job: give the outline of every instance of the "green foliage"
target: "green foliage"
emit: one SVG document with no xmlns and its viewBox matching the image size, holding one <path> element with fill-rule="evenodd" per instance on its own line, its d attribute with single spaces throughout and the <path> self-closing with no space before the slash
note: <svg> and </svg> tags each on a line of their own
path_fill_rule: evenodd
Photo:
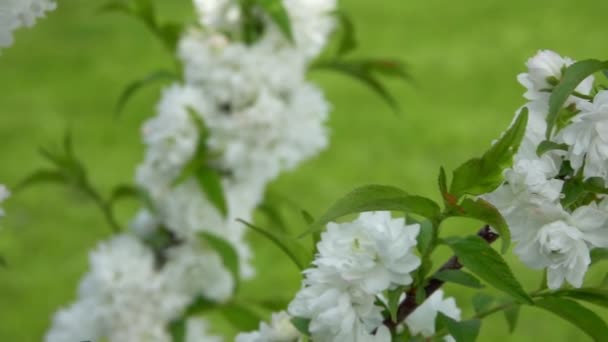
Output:
<svg viewBox="0 0 608 342">
<path fill-rule="evenodd" d="M 536 152 L 539 157 L 548 152 L 551 151 L 555 150 L 566 151 L 568 150 L 568 145 L 566 144 L 561 144 L 551 141 L 547 140 L 543 140 L 538 146 Z"/>
<path fill-rule="evenodd" d="M 439 312 L 438 316 L 438 320 L 447 330 L 452 337 L 458 342 L 474 342 L 477 338 L 481 325 L 481 321 L 477 319 L 464 321 L 457 321 Z"/>
<path fill-rule="evenodd" d="M 521 306 L 516 304 L 512 304 L 514 305 L 511 305 L 503 311 L 503 314 L 506 321 L 510 334 L 514 331 L 517 326 L 518 321 L 520 312 Z"/>
<path fill-rule="evenodd" d="M 503 291 L 522 303 L 532 304 L 532 300 L 522 287 L 513 274 L 510 268 L 499 254 L 491 248 L 487 242 L 477 236 L 469 236 L 462 238 L 449 238 L 445 239 L 446 243 L 450 246 L 458 258 L 460 263 L 480 278 L 497 289 Z"/>
<path fill-rule="evenodd" d="M 479 289 L 484 287 L 482 283 L 476 277 L 469 273 L 461 270 L 444 270 L 438 272 L 433 275 L 433 278 L 441 280 L 445 282 L 449 282 L 472 288 Z"/>
<path fill-rule="evenodd" d="M 478 314 L 483 313 L 483 312 L 488 310 L 494 302 L 495 298 L 483 292 L 477 292 L 474 296 L 473 294 L 472 301 L 473 307 L 477 315 Z"/>
<path fill-rule="evenodd" d="M 256 0 L 260 7 L 264 9 L 265 13 L 267 13 L 273 21 L 279 28 L 282 32 L 289 40 L 293 42 L 294 40 L 293 34 L 289 17 L 282 0 Z"/>
<path fill-rule="evenodd" d="M 66 132 L 61 146 L 54 146 L 50 148 L 40 148 L 40 154 L 55 167 L 52 169 L 43 168 L 36 170 L 29 174 L 21 180 L 15 188 L 15 192 L 22 191 L 35 185 L 46 184 L 52 184 L 65 185 L 73 188 L 86 196 L 96 204 L 102 212 L 108 223 L 114 232 L 119 232 L 121 228 L 114 216 L 112 208 L 112 199 L 106 200 L 92 184 L 89 180 L 87 172 L 83 162 L 77 157 L 73 148 L 72 138 L 70 132 Z"/>
<path fill-rule="evenodd" d="M 189 162 L 182 168 L 181 172 L 173 182 L 173 187 L 181 184 L 192 177 L 196 180 L 201 190 L 206 196 L 209 201 L 213 204 L 224 217 L 227 215 L 228 209 L 226 200 L 219 172 L 208 165 L 209 157 L 206 141 L 209 135 L 209 131 L 201 116 L 189 108 L 189 113 L 191 118 L 197 126 L 199 134 L 199 141 L 197 149 Z"/>
<path fill-rule="evenodd" d="M 368 185 L 356 189 L 346 195 L 337 201 L 319 218 L 313 224 L 313 229 L 318 229 L 327 223 L 346 215 L 371 211 L 382 210 L 399 211 L 410 214 L 416 214 L 432 220 L 437 219 L 440 214 L 440 207 L 433 201 L 424 197 L 409 195 L 404 191 L 396 187 L 379 185 Z"/>
<path fill-rule="evenodd" d="M 480 158 L 473 158 L 454 170 L 452 182 L 450 189 L 450 194 L 459 198 L 466 194 L 473 195 L 481 195 L 492 191 L 502 183 L 503 179 L 502 173 L 504 169 L 511 166 L 513 157 L 518 150 L 526 129 L 528 117 L 528 111 L 525 107 L 519 114 L 516 120 L 497 142 Z"/>
<path fill-rule="evenodd" d="M 311 320 L 306 318 L 299 317 L 295 317 L 291 319 L 291 322 L 296 329 L 301 333 L 306 336 L 310 336 L 309 328 Z"/>
<path fill-rule="evenodd" d="M 358 43 L 356 37 L 355 26 L 351 18 L 345 11 L 341 10 L 335 10 L 334 14 L 338 20 L 340 31 L 341 36 L 339 41 L 336 55 L 340 57 L 345 55 L 353 51 L 357 48 Z"/>
<path fill-rule="evenodd" d="M 223 306 L 220 312 L 226 319 L 231 325 L 239 331 L 252 331 L 258 329 L 259 322 L 263 320 L 259 315 L 245 306 L 235 302 L 232 302 L 228 304 Z"/>
<path fill-rule="evenodd" d="M 152 0 L 115 0 L 107 3 L 100 8 L 100 12 L 116 12 L 125 14 L 139 20 L 157 37 L 172 55 L 175 50 L 183 27 L 179 24 L 175 23 L 159 23 L 154 5 Z"/>
<path fill-rule="evenodd" d="M 146 87 L 156 83 L 160 82 L 176 80 L 180 77 L 173 72 L 165 70 L 160 70 L 152 72 L 140 79 L 133 81 L 124 87 L 115 106 L 115 110 L 114 111 L 116 116 L 120 115 L 128 102 L 136 93 Z"/>
<path fill-rule="evenodd" d="M 562 298 L 548 297 L 536 301 L 535 305 L 556 315 L 571 323 L 583 331 L 596 342 L 600 342 L 605 341 L 606 336 L 608 336 L 608 327 L 604 321 L 597 314 L 574 301 Z"/>
<path fill-rule="evenodd" d="M 576 289 L 565 289 L 556 291 L 546 294 L 547 297 L 566 297 L 590 303 L 608 308 L 608 289 L 600 288 L 580 288 Z"/>
<path fill-rule="evenodd" d="M 334 71 L 359 81 L 368 87 L 385 101 L 396 113 L 400 112 L 400 108 L 396 99 L 382 82 L 379 76 L 395 77 L 403 80 L 407 82 L 411 82 L 411 77 L 402 63 L 396 60 L 388 59 L 343 60 L 341 57 L 336 59 L 324 60 L 319 61 L 311 65 L 311 70 L 323 70 Z"/>
<path fill-rule="evenodd" d="M 222 238 L 210 233 L 204 232 L 200 232 L 199 236 L 203 242 L 217 252 L 220 256 L 222 260 L 224 265 L 231 273 L 233 277 L 235 284 L 235 288 L 238 288 L 240 277 L 239 262 L 239 258 L 238 254 L 232 245 L 232 244 Z"/>
<path fill-rule="evenodd" d="M 309 264 L 312 257 L 311 253 L 308 253 L 304 247 L 293 238 L 276 233 L 259 227 L 240 219 L 237 220 L 256 232 L 263 236 L 273 243 L 288 256 L 291 261 L 297 266 L 300 271 L 305 269 L 308 264 Z"/>
<path fill-rule="evenodd" d="M 546 119 L 547 123 L 546 139 L 550 140 L 554 128 L 556 124 L 560 119 L 561 110 L 570 95 L 572 95 L 578 85 L 585 79 L 591 75 L 602 70 L 608 69 L 608 61 L 601 61 L 593 59 L 580 61 L 575 63 L 566 68 L 559 83 L 552 91 L 549 102 L 549 112 Z"/>
<path fill-rule="evenodd" d="M 608 260 L 608 248 L 596 248 L 592 250 L 591 249 L 590 255 L 591 259 L 591 263 L 592 265 L 596 263 L 604 260 Z"/>
<path fill-rule="evenodd" d="M 453 210 L 450 212 L 452 216 L 465 217 L 476 219 L 488 224 L 500 234 L 502 238 L 502 253 L 505 253 L 510 245 L 511 238 L 510 235 L 510 231 L 504 219 L 500 213 L 492 204 L 481 198 L 474 200 L 466 198 L 457 206 L 457 210 Z"/>
</svg>

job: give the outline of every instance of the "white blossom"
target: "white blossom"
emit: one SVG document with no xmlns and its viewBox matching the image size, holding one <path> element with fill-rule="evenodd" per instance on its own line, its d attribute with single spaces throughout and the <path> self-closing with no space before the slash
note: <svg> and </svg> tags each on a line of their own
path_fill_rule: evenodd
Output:
<svg viewBox="0 0 608 342">
<path fill-rule="evenodd" d="M 223 338 L 216 336 L 210 334 L 210 324 L 206 320 L 199 318 L 189 318 L 186 323 L 186 331 L 185 342 L 224 342 Z"/>
<path fill-rule="evenodd" d="M 362 214 L 355 221 L 340 224 L 330 223 L 317 246 L 318 252 L 313 263 L 316 267 L 305 270 L 303 286 L 289 306 L 289 315 L 312 319 L 309 328 L 314 341 L 391 341 L 391 334 L 383 324 L 382 308 L 374 304 L 378 295 L 397 286 L 410 284 L 412 280 L 410 273 L 420 265 L 420 260 L 413 253 L 420 228 L 418 224 L 406 225 L 404 218 L 392 219 L 390 212 L 371 212 Z"/>
<path fill-rule="evenodd" d="M 531 205 L 505 217 L 510 227 L 513 240 L 518 243 L 514 251 L 529 267 L 537 269 L 547 268 L 548 274 L 548 286 L 553 289 L 560 287 L 565 280 L 575 287 L 580 287 L 590 262 L 589 252 L 592 247 L 603 247 L 608 245 L 608 213 L 605 202 L 600 206 L 594 203 L 580 207 L 570 214 L 558 204 L 554 205 L 545 204 L 536 206 Z"/>
<path fill-rule="evenodd" d="M 461 319 L 461 310 L 457 307 L 454 298 L 449 298 L 443 299 L 443 290 L 437 290 L 429 297 L 408 316 L 405 321 L 410 333 L 414 336 L 420 334 L 425 337 L 431 337 L 435 332 L 435 320 L 439 313 L 458 321 Z"/>
<path fill-rule="evenodd" d="M 0 185 L 0 204 L 10 196 L 10 193 L 7 187 L 1 184 Z M 4 216 L 4 211 L 1 207 L 0 210 L 0 217 Z"/>
<path fill-rule="evenodd" d="M 410 273 L 420 265 L 420 259 L 413 253 L 420 228 L 418 224 L 406 225 L 404 218 L 392 219 L 390 212 L 370 212 L 361 214 L 356 221 L 339 224 L 330 222 L 327 226 L 327 231 L 322 234 L 322 239 L 317 246 L 319 254 L 313 263 L 319 267 L 330 268 L 339 274 L 341 278 L 350 283 L 356 284 L 363 290 L 370 294 L 377 294 L 387 289 L 410 284 L 412 280 Z"/>
<path fill-rule="evenodd" d="M 258 331 L 246 333 L 242 333 L 237 336 L 235 340 L 237 342 L 294 342 L 301 341 L 301 335 L 291 322 L 292 316 L 283 311 L 277 313 L 273 313 L 272 315 L 270 324 L 261 323 Z"/>
<path fill-rule="evenodd" d="M 526 64 L 529 72 L 518 75 L 518 81 L 528 89 L 524 96 L 530 100 L 548 100 L 553 85 L 548 82 L 548 78 L 553 78 L 557 81 L 561 80 L 563 70 L 575 62 L 570 57 L 563 57 L 551 50 L 540 50 L 536 55 L 528 60 Z M 575 90 L 581 94 L 588 95 L 592 88 L 594 78 L 590 76 L 583 81 Z"/>
<path fill-rule="evenodd" d="M 177 317 L 193 298 L 201 295 L 212 300 L 219 301 L 225 300 L 232 295 L 233 280 L 224 267 L 219 257 L 211 252 L 204 252 L 187 245 L 171 250 L 166 265 L 159 270 L 154 254 L 134 236 L 121 235 L 106 243 L 101 244 L 97 250 L 91 254 L 91 269 L 80 285 L 78 301 L 70 307 L 57 313 L 53 325 L 46 338 L 48 342 L 64 342 L 68 336 L 84 340 L 95 340 L 104 337 L 113 342 L 142 341 L 170 341 L 170 337 L 166 329 L 168 322 Z M 86 310 L 90 310 L 89 314 L 82 314 Z"/>
<path fill-rule="evenodd" d="M 321 342 L 376 341 L 390 341 L 390 334 L 382 325 L 383 317 L 381 313 L 382 308 L 374 305 L 375 296 L 370 295 L 338 278 L 331 279 L 331 275 L 321 274 L 326 270 L 320 269 L 311 269 L 306 272 L 305 286 L 298 293 L 289 306 L 289 313 L 294 316 L 307 318 L 311 319 L 309 327 L 313 340 Z M 372 331 L 378 329 L 377 335 L 372 335 Z"/>
<path fill-rule="evenodd" d="M 601 177 L 608 181 L 608 91 L 601 91 L 595 97 L 593 103 L 588 103 L 580 106 L 581 112 L 572 118 L 572 122 L 559 133 L 562 141 L 569 145 L 568 156 L 572 166 L 576 170 L 580 169 L 584 164 L 584 177 Z"/>
<path fill-rule="evenodd" d="M 54 10 L 56 7 L 56 2 L 52 0 L 0 0 L 0 47 L 7 47 L 13 45 L 13 31 L 21 27 L 32 27 L 38 18 L 44 17 L 46 12 Z"/>
</svg>

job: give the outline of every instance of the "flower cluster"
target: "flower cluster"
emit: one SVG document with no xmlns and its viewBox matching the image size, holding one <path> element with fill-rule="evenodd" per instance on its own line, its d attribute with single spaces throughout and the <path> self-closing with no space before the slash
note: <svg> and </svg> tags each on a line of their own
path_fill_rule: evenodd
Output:
<svg viewBox="0 0 608 342">
<path fill-rule="evenodd" d="M 318 253 L 313 262 L 314 267 L 304 271 L 303 286 L 289 306 L 289 315 L 283 312 L 273 315 L 271 325 L 262 323 L 259 331 L 239 335 L 236 342 L 255 342 L 268 341 L 279 342 L 299 341 L 299 336 L 289 322 L 291 316 L 310 320 L 309 331 L 314 341 L 391 341 L 391 333 L 383 323 L 385 307 L 377 304 L 386 301 L 385 295 L 386 291 L 403 289 L 413 283 L 411 273 L 420 266 L 421 261 L 414 253 L 420 228 L 419 224 L 407 224 L 404 218 L 393 219 L 390 212 L 368 212 L 362 214 L 354 221 L 346 223 L 329 223 L 317 246 Z M 460 311 L 456 306 L 453 298 L 443 300 L 443 292 L 438 290 L 423 302 L 404 322 L 412 336 L 420 335 L 428 337 L 435 333 L 435 321 L 439 312 L 456 320 L 460 320 Z M 406 298 L 402 294 L 399 303 Z"/>
<path fill-rule="evenodd" d="M 32 27 L 38 18 L 44 17 L 46 12 L 54 10 L 57 7 L 55 1 L 51 0 L 3 0 L 0 4 L 0 47 L 7 47 L 13 44 L 13 31 L 21 27 Z"/>
<path fill-rule="evenodd" d="M 293 43 L 268 17 L 260 16 L 265 24 L 262 36 L 254 42 L 246 43 L 229 33 L 243 20 L 237 0 L 194 1 L 204 29 L 191 28 L 183 36 L 178 47 L 178 54 L 184 69 L 183 82 L 170 85 L 163 92 L 157 107 L 157 115 L 145 122 L 142 131 L 146 157 L 136 171 L 136 183 L 149 194 L 153 207 L 141 210 L 132 223 L 132 230 L 102 244 L 91 256 L 91 268 L 80 286 L 78 302 L 59 312 L 47 337 L 48 342 L 106 339 L 113 341 L 168 341 L 170 337 L 166 328 L 197 296 L 218 302 L 226 301 L 232 294 L 235 282 L 216 250 L 201 243 L 200 232 L 210 233 L 229 241 L 239 255 L 241 276 L 250 277 L 254 272 L 249 263 L 251 253 L 244 239 L 244 226 L 235 219 L 249 220 L 263 198 L 266 185 L 284 171 L 315 155 L 327 145 L 327 131 L 324 125 L 330 110 L 321 91 L 304 79 L 308 65 L 323 47 L 333 26 L 332 12 L 336 1 L 285 0 L 284 5 L 289 15 L 294 38 Z M 223 214 L 205 192 L 194 174 L 177 182 L 200 151 L 202 145 L 206 155 L 200 166 L 219 175 L 227 212 Z M 216 339 L 208 336 L 205 321 L 190 319 L 187 326 L 187 341 L 204 341 Z M 160 247 L 149 241 L 157 241 L 160 235 L 168 241 Z"/>
<path fill-rule="evenodd" d="M 558 288 L 565 282 L 579 288 L 590 263 L 590 250 L 599 247 L 608 248 L 608 199 L 594 191 L 585 191 L 585 187 L 594 184 L 595 188 L 603 189 L 608 177 L 608 91 L 595 91 L 593 75 L 587 78 L 579 84 L 562 109 L 568 113 L 564 122 L 558 122 L 556 131 L 552 132 L 550 144 L 556 148 L 544 151 L 539 150 L 539 145 L 546 144 L 547 117 L 551 90 L 562 79 L 565 68 L 575 62 L 546 49 L 527 61 L 528 71 L 517 78 L 527 90 L 524 96 L 528 99 L 529 121 L 521 147 L 514 159 L 514 166 L 504 172 L 505 184 L 486 197 L 504 216 L 510 228 L 513 240 L 518 243 L 514 251 L 527 266 L 547 270 L 548 286 L 553 289 Z"/>
</svg>

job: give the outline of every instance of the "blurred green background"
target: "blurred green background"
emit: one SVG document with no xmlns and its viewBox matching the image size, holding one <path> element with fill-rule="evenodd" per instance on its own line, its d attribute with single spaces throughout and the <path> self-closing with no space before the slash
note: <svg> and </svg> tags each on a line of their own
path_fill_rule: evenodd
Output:
<svg viewBox="0 0 608 342">
<path fill-rule="evenodd" d="M 270 187 L 317 215 L 339 196 L 359 185 L 370 183 L 392 184 L 437 199 L 435 176 L 441 164 L 450 170 L 463 161 L 482 152 L 509 123 L 516 108 L 523 104 L 523 90 L 514 77 L 525 69 L 524 61 L 542 47 L 576 58 L 608 58 L 607 25 L 608 2 L 585 0 L 494 1 L 478 0 L 456 2 L 436 0 L 417 1 L 389 0 L 380 1 L 342 0 L 342 5 L 355 19 L 361 44 L 357 55 L 396 57 L 407 61 L 418 85 L 393 87 L 405 112 L 398 116 L 362 86 L 338 76 L 318 73 L 311 76 L 325 91 L 334 108 L 329 124 L 332 137 L 331 147 L 295 171 L 285 174 Z M 171 63 L 169 56 L 140 24 L 120 15 L 100 15 L 95 11 L 103 1 L 59 0 L 59 8 L 31 29 L 19 30 L 14 47 L 1 51 L 0 64 L 0 183 L 14 185 L 27 172 L 44 164 L 36 149 L 59 139 L 67 127 L 73 131 L 77 152 L 86 161 L 92 181 L 103 189 L 132 180 L 135 166 L 142 158 L 139 130 L 141 122 L 153 114 L 159 87 L 144 90 L 129 104 L 123 117 L 115 121 L 112 110 L 120 90 L 128 82 Z M 0 270 L 0 341 L 40 341 L 55 310 L 73 300 L 78 282 L 87 268 L 87 252 L 108 235 L 110 230 L 94 206 L 60 187 L 45 186 L 17 195 L 5 205 L 9 215 L 1 222 L 0 249 L 10 266 Z M 510 336 L 500 314 L 483 322 L 480 341 L 533 341 L 538 337 L 551 341 L 586 341 L 587 337 L 570 325 L 541 310 L 524 308 L 517 331 Z M 243 286 L 242 297 L 292 297 L 299 285 L 299 274 L 273 245 L 252 236 L 260 276 Z M 186 1 L 158 1 L 163 18 L 192 18 L 190 2 Z M 529 290 L 537 287 L 540 275 L 526 270 L 516 258 L 510 258 L 511 266 Z M 471 314 L 470 291 L 448 286 L 446 291 L 456 296 L 466 318 Z M 475 231 L 480 224 L 462 220 L 445 227 L 454 234 Z M 586 277 L 589 283 L 597 282 L 607 269 L 601 264 Z M 127 207 L 120 215 L 125 223 L 136 207 Z"/>
</svg>

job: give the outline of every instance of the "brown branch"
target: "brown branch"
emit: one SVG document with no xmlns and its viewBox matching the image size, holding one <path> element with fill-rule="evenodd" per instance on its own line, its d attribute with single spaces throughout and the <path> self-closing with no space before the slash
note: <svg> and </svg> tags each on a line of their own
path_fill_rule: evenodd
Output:
<svg viewBox="0 0 608 342">
<path fill-rule="evenodd" d="M 389 329 L 393 330 L 402 322 L 420 305 L 416 303 L 416 295 L 417 289 L 414 286 L 407 291 L 405 300 L 400 304 L 398 308 L 396 321 L 392 321 L 389 317 L 383 322 Z M 425 299 L 429 297 L 444 284 L 444 281 L 432 277 L 424 288 Z M 478 235 L 490 244 L 498 239 L 499 235 L 493 232 L 487 224 L 476 234 Z M 437 272 L 448 270 L 458 270 L 463 267 L 456 256 L 452 256 L 448 261 L 441 266 Z"/>
</svg>

